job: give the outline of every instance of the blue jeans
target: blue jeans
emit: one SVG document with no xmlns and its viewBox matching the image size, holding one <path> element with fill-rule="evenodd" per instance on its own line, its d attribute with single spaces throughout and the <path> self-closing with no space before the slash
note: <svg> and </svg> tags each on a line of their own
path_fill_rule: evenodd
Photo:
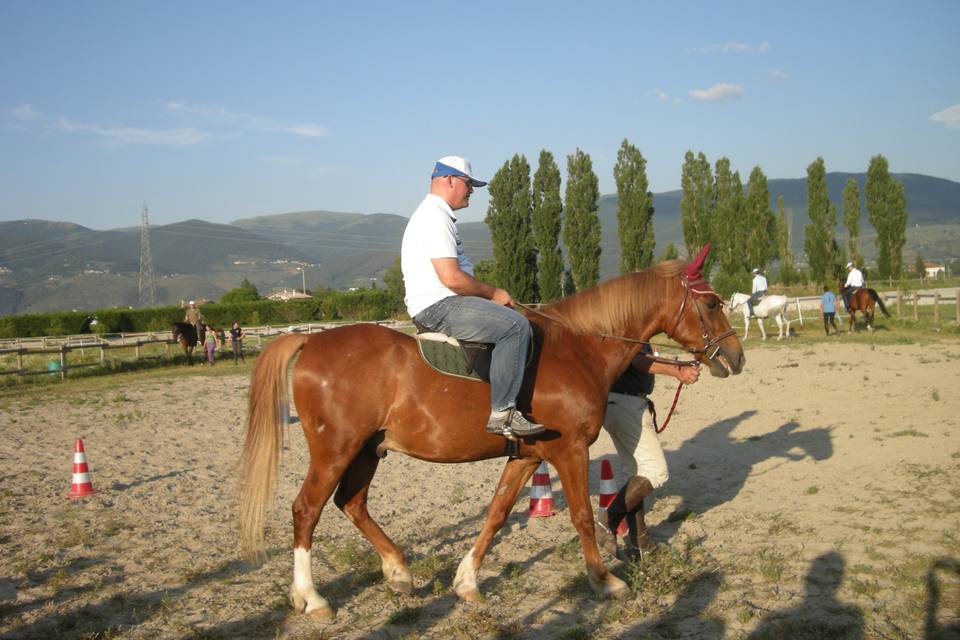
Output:
<svg viewBox="0 0 960 640">
<path fill-rule="evenodd" d="M 528 320 L 516 311 L 483 298 L 457 295 L 443 299 L 417 314 L 414 319 L 419 323 L 435 331 L 441 332 L 461 340 L 494 344 L 490 365 L 491 410 L 503 410 L 516 406 L 516 399 L 521 388 L 527 355 L 532 333 Z"/>
</svg>

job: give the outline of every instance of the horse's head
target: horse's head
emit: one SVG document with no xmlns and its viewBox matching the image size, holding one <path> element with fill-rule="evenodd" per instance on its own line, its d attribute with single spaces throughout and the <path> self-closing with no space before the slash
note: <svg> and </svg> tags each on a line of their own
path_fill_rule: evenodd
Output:
<svg viewBox="0 0 960 640">
<path fill-rule="evenodd" d="M 702 275 L 702 267 L 710 247 L 708 243 L 693 262 L 687 265 L 679 277 L 678 295 L 682 297 L 676 319 L 667 335 L 696 355 L 697 360 L 708 366 L 712 375 L 722 377 L 741 372 L 745 363 L 743 348 L 723 310 L 723 301 Z"/>
</svg>

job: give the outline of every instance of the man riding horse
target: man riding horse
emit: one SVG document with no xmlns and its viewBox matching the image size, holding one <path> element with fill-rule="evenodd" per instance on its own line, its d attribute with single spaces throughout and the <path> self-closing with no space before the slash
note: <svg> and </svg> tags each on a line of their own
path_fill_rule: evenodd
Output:
<svg viewBox="0 0 960 640">
<path fill-rule="evenodd" d="M 848 274 L 842 292 L 845 307 L 849 314 L 850 306 L 850 295 L 857 289 L 865 286 L 864 276 L 861 271 L 855 267 L 853 262 L 847 262 L 846 267 Z"/>
<path fill-rule="evenodd" d="M 752 285 L 752 292 L 750 297 L 747 301 L 748 310 L 750 319 L 754 317 L 753 306 L 758 303 L 767 294 L 768 286 L 767 279 L 761 273 L 760 268 L 755 268 L 751 271 L 754 275 Z"/>
</svg>

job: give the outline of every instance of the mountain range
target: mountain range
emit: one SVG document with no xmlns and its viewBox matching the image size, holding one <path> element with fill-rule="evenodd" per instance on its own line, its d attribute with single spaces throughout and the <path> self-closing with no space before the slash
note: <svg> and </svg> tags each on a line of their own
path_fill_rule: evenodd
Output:
<svg viewBox="0 0 960 640">
<path fill-rule="evenodd" d="M 239 219 L 229 224 L 217 224 L 195 219 L 150 228 L 150 244 L 159 304 L 174 304 L 189 298 L 215 300 L 247 278 L 265 295 L 276 289 L 365 287 L 378 282 L 383 272 L 394 264 L 407 218 L 399 215 L 306 211 Z M 16 220 L 0 223 L 0 315 L 59 310 L 132 306 L 137 305 L 141 230 L 137 227 L 101 231 L 66 222 Z M 960 183 L 918 174 L 893 174 L 905 187 L 909 215 L 905 265 L 918 254 L 930 261 L 960 259 Z M 806 179 L 769 179 L 772 208 L 781 195 L 791 220 L 792 244 L 797 255 L 802 255 L 803 229 L 809 221 L 806 211 Z M 679 208 L 682 191 L 654 193 L 656 252 L 658 256 L 670 242 L 684 254 Z M 601 278 L 616 276 L 619 257 L 616 217 L 617 195 L 604 195 L 598 202 L 602 228 Z M 465 249 L 475 263 L 493 256 L 489 231 L 482 221 L 459 224 Z M 828 173 L 827 180 L 829 198 L 841 211 L 842 191 L 848 178 L 856 179 L 863 195 L 865 174 Z M 861 220 L 861 244 L 868 260 L 874 256 L 873 231 L 864 205 Z M 837 236 L 845 234 L 840 220 Z"/>
</svg>

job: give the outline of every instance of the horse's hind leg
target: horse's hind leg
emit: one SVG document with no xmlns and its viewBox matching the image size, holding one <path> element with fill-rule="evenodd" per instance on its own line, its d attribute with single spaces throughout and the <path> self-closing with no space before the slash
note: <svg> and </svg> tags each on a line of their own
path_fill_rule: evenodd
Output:
<svg viewBox="0 0 960 640">
<path fill-rule="evenodd" d="M 333 619 L 334 615 L 326 600 L 319 595 L 313 582 L 311 563 L 311 550 L 313 533 L 324 506 L 336 486 L 342 471 L 342 466 L 337 468 L 329 464 L 321 464 L 313 457 L 302 487 L 292 506 L 294 538 L 294 575 L 289 594 L 294 608 L 323 620 Z"/>
<path fill-rule="evenodd" d="M 500 530 L 507 518 L 520 492 L 540 463 L 540 460 L 522 459 L 514 459 L 507 463 L 503 471 L 494 497 L 489 507 L 485 525 L 472 548 L 459 564 L 453 586 L 459 598 L 466 601 L 479 601 L 480 595 L 477 586 L 477 578 L 480 566 L 495 534 Z"/>
<path fill-rule="evenodd" d="M 335 503 L 368 540 L 380 556 L 382 561 L 382 571 L 389 585 L 397 591 L 407 594 L 412 593 L 412 577 L 402 552 L 373 520 L 367 509 L 367 497 L 370 483 L 378 467 L 379 458 L 364 447 L 351 463 L 342 479 L 334 497 Z"/>
</svg>

